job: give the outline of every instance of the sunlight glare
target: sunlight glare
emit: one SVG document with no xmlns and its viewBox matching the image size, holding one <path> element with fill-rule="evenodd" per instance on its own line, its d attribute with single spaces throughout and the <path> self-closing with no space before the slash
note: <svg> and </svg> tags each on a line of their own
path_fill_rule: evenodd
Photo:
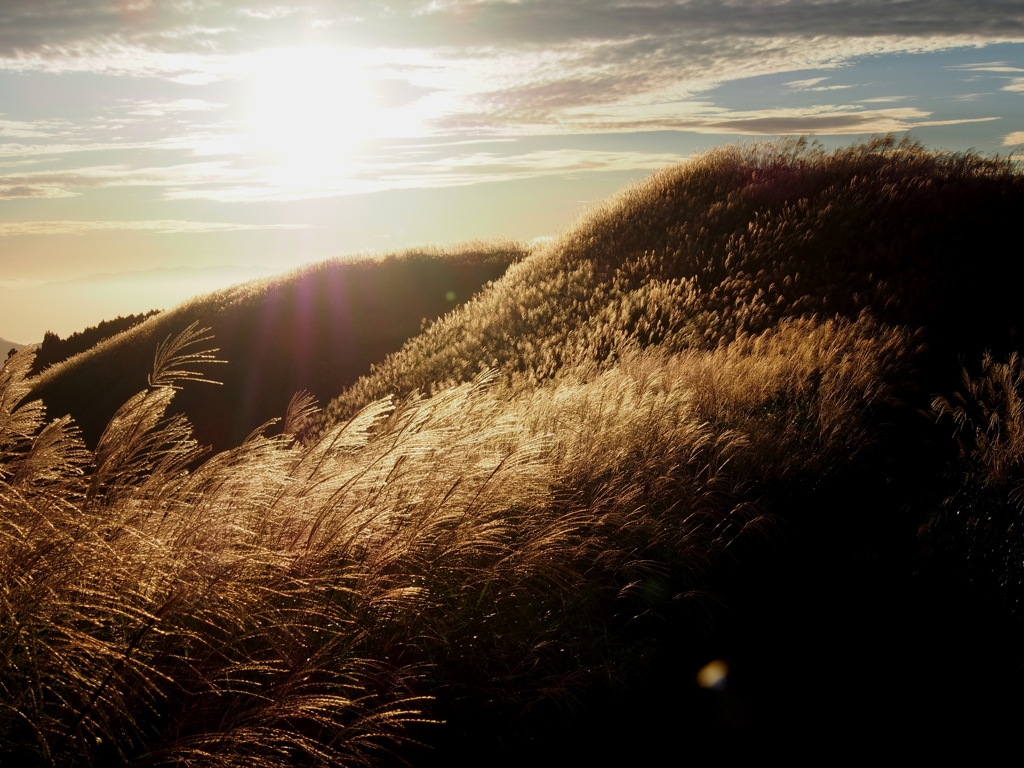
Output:
<svg viewBox="0 0 1024 768">
<path fill-rule="evenodd" d="M 380 116 L 373 103 L 373 93 L 367 74 L 351 54 L 334 49 L 316 48 L 293 48 L 262 52 L 254 67 L 247 121 L 255 146 L 281 162 L 298 165 L 318 165 L 352 156 L 377 132 Z"/>
</svg>

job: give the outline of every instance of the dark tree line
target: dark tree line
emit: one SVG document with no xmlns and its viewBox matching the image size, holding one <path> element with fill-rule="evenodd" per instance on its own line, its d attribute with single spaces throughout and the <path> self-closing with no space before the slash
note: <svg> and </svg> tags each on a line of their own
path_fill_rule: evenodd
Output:
<svg viewBox="0 0 1024 768">
<path fill-rule="evenodd" d="M 102 321 L 96 325 L 74 333 L 65 339 L 51 331 L 47 331 L 39 348 L 31 372 L 33 376 L 50 367 L 92 347 L 110 337 L 136 326 L 162 310 L 149 310 L 149 312 L 125 316 L 119 316 L 115 319 Z"/>
</svg>

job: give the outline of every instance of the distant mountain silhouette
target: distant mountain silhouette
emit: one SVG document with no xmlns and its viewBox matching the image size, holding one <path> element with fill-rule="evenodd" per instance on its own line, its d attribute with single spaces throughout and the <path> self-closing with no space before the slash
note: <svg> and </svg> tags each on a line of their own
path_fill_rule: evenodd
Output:
<svg viewBox="0 0 1024 768">
<path fill-rule="evenodd" d="M 16 343 L 2 338 L 0 338 L 0 350 L 2 350 L 5 357 L 10 349 L 20 350 L 29 345 Z"/>
</svg>

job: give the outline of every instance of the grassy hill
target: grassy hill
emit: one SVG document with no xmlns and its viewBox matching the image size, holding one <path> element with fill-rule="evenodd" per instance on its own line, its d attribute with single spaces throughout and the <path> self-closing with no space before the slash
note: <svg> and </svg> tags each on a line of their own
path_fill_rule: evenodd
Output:
<svg viewBox="0 0 1024 768">
<path fill-rule="evenodd" d="M 802 142 L 721 148 L 662 172 L 601 205 L 539 251 L 526 255 L 474 297 L 418 332 L 379 348 L 370 374 L 352 382 L 320 415 L 307 399 L 288 405 L 281 435 L 256 434 L 200 464 L 187 420 L 165 417 L 178 399 L 216 389 L 188 381 L 229 367 L 206 367 L 203 335 L 194 328 L 159 348 L 149 382 L 140 381 L 94 446 L 85 447 L 68 420 L 43 425 L 42 405 L 24 396 L 53 397 L 26 377 L 32 353 L 20 353 L 0 371 L 0 755 L 26 764 L 594 764 L 607 766 L 664 759 L 666 753 L 701 762 L 768 754 L 817 760 L 841 748 L 844 755 L 902 748 L 946 754 L 1013 743 L 1024 707 L 1024 375 L 1018 356 L 1022 263 L 1006 250 L 1005 223 L 1024 207 L 1024 176 L 1011 161 L 940 153 L 886 139 L 830 153 Z M 264 379 L 253 373 L 260 346 L 235 348 L 245 383 L 262 392 Z M 100 395 L 120 354 L 104 352 L 108 378 L 84 379 L 79 373 L 79 400 Z M 237 326 L 260 340 L 258 318 L 291 317 L 265 308 Z M 355 323 L 373 333 L 403 301 Z M 290 342 L 329 338 L 286 326 Z M 252 287 L 205 298 L 228 306 Z"/>
<path fill-rule="evenodd" d="M 584 217 L 547 247 L 511 268 L 503 279 L 417 336 L 329 404 L 319 423 L 325 433 L 382 396 L 437 393 L 490 369 L 501 372 L 502 397 L 512 411 L 560 401 L 585 433 L 589 419 L 637 402 L 658 413 L 668 393 L 685 392 L 687 417 L 717 436 L 740 436 L 743 445 L 729 457 L 730 475 L 750 501 L 782 524 L 784 557 L 769 564 L 748 553 L 740 576 L 716 576 L 718 594 L 728 594 L 736 625 L 715 635 L 757 681 L 745 694 L 744 743 L 796 738 L 793 722 L 811 723 L 824 738 L 845 739 L 859 728 L 877 735 L 908 728 L 935 736 L 968 726 L 995 735 L 1007 721 L 1006 691 L 1020 691 L 1022 583 L 1018 435 L 1022 312 L 1017 294 L 1024 264 L 1007 246 L 1003 228 L 1024 205 L 1024 178 L 1010 161 L 931 152 L 913 143 L 880 140 L 832 153 L 798 142 L 719 149 L 632 186 Z M 662 701 L 675 693 L 650 680 L 650 689 L 584 737 L 599 737 L 629 711 L 657 722 Z M 894 704 L 882 695 L 896 654 L 913 703 Z M 608 463 L 646 483 L 632 448 Z M 995 689 L 969 659 L 988 655 L 1003 677 Z M 779 677 L 779 664 L 810 670 L 800 681 Z M 671 445 L 650 426 L 647 451 Z M 658 492 L 636 500 L 642 509 L 665 502 Z M 554 416 L 548 424 L 538 417 L 537 430 L 570 428 Z M 662 655 L 655 667 L 678 669 L 678 661 Z M 579 482 L 564 480 L 562 493 L 579 493 Z M 683 663 L 683 681 L 692 683 L 693 668 Z M 813 705 L 806 697 L 806 685 L 817 689 Z M 605 436 L 591 450 L 604 453 Z"/>
<path fill-rule="evenodd" d="M 489 366 L 536 383 L 584 362 L 610 368 L 626 350 L 656 346 L 665 351 L 712 350 L 741 336 L 761 334 L 785 318 L 808 317 L 857 319 L 865 309 L 880 323 L 924 330 L 929 363 L 958 372 L 957 356 L 977 360 L 985 349 L 1001 352 L 1016 347 L 1020 315 L 1014 296 L 1021 264 L 1000 230 L 1020 207 L 1020 182 L 1011 164 L 970 155 L 938 155 L 912 145 L 895 148 L 878 142 L 835 153 L 794 145 L 719 149 L 632 186 L 581 220 L 548 247 L 515 267 L 500 283 L 417 338 L 329 406 L 327 423 L 346 417 L 366 403 L 390 393 L 430 390 L 445 382 L 464 381 Z"/>
<path fill-rule="evenodd" d="M 71 413 L 89 445 L 94 445 L 117 408 L 146 384 L 157 344 L 194 322 L 210 329 L 225 364 L 209 375 L 223 386 L 189 388 L 176 397 L 175 411 L 189 415 L 199 441 L 220 451 L 237 445 L 266 421 L 281 416 L 293 394 L 304 389 L 324 402 L 421 329 L 424 320 L 431 320 L 468 298 L 485 283 L 501 276 L 509 264 L 527 254 L 521 246 L 500 243 L 394 254 L 389 257 L 336 260 L 319 263 L 278 278 L 257 281 L 196 298 L 179 307 L 153 317 L 41 373 L 34 386 L 33 396 L 42 398 L 53 417 Z"/>
</svg>

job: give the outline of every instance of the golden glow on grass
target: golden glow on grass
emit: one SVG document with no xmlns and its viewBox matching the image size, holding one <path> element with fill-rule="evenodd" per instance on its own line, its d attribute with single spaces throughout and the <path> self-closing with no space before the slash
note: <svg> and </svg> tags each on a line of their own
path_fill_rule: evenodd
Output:
<svg viewBox="0 0 1024 768">
<path fill-rule="evenodd" d="M 264 51 L 254 63 L 247 117 L 248 128 L 257 148 L 285 165 L 308 169 L 308 173 L 315 175 L 321 173 L 325 163 L 336 162 L 357 153 L 365 142 L 380 132 L 383 113 L 375 107 L 373 89 L 366 72 L 353 54 L 344 51 L 321 48 L 306 47 Z"/>
</svg>

